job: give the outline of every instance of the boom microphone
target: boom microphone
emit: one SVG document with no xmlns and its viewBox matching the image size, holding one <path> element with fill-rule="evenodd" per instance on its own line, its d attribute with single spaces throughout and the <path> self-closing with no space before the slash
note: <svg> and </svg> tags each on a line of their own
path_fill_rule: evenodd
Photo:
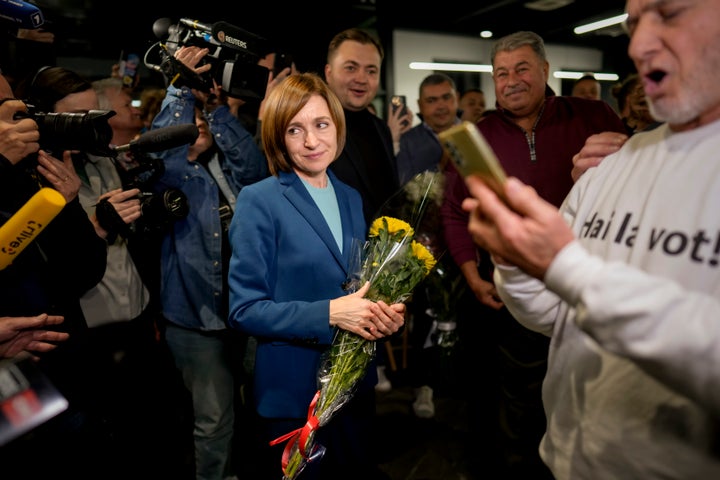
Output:
<svg viewBox="0 0 720 480">
<path fill-rule="evenodd" d="M 196 125 L 192 124 L 180 124 L 151 130 L 142 134 L 136 139 L 127 144 L 113 147 L 113 152 L 120 153 L 129 151 L 134 154 L 150 153 L 163 151 L 183 145 L 194 143 L 199 135 L 199 131 Z"/>
<path fill-rule="evenodd" d="M 44 24 L 44 18 L 40 9 L 36 6 L 25 1 L 13 0 L 0 0 L 0 18 L 10 21 L 16 26 L 20 28 L 31 29 L 36 29 Z"/>
</svg>

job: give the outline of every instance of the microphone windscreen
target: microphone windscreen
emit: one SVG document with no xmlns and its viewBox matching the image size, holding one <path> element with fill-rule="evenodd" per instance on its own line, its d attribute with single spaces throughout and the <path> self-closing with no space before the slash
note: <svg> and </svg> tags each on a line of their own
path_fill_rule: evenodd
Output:
<svg viewBox="0 0 720 480">
<path fill-rule="evenodd" d="M 153 24 L 152 30 L 155 36 L 159 39 L 163 40 L 167 38 L 169 34 L 170 27 L 172 26 L 172 19 L 165 17 L 156 20 Z"/>
<path fill-rule="evenodd" d="M 163 151 L 183 145 L 194 143 L 199 135 L 199 131 L 196 125 L 192 124 L 183 124 L 154 129 L 142 134 L 133 142 L 131 142 L 131 151 L 150 153 Z"/>
<path fill-rule="evenodd" d="M 66 200 L 58 191 L 48 187 L 44 187 L 37 192 L 11 217 L 0 228 L 0 270 L 4 269 L 13 262 L 29 243 L 33 241 L 46 226 L 50 223 L 66 204 Z"/>
</svg>

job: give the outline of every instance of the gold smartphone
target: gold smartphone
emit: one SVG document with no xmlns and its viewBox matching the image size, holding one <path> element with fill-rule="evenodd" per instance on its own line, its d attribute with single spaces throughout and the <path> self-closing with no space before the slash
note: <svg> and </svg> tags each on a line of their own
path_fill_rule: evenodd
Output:
<svg viewBox="0 0 720 480">
<path fill-rule="evenodd" d="M 470 175 L 478 175 L 500 198 L 505 199 L 503 185 L 507 177 L 494 152 L 475 124 L 465 121 L 460 124 L 438 134 L 439 138 L 451 160 L 464 178 Z"/>
</svg>

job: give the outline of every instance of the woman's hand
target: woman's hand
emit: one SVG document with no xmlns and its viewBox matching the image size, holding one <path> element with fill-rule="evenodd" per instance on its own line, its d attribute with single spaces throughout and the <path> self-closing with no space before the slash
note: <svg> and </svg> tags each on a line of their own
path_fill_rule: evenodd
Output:
<svg viewBox="0 0 720 480">
<path fill-rule="evenodd" d="M 367 281 L 364 286 L 356 292 L 330 301 L 330 325 L 350 331 L 368 340 L 376 340 L 394 334 L 404 325 L 405 305 L 401 303 L 389 305 L 382 301 L 374 302 L 364 297 L 369 290 L 370 285 Z"/>
<path fill-rule="evenodd" d="M 43 175 L 57 191 L 61 193 L 67 202 L 69 202 L 77 197 L 81 185 L 81 181 L 74 168 L 72 160 L 72 151 L 63 151 L 63 162 L 52 156 L 44 150 L 38 150 L 38 172 Z"/>
</svg>

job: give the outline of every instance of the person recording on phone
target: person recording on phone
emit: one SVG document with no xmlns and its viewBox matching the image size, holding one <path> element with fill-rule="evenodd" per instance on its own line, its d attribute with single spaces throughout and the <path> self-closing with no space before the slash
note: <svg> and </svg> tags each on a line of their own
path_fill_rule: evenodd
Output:
<svg viewBox="0 0 720 480">
<path fill-rule="evenodd" d="M 397 155 L 400 149 L 400 140 L 403 135 L 412 128 L 413 112 L 407 106 L 405 102 L 405 96 L 394 95 L 389 103 L 388 108 L 387 124 L 390 129 L 392 137 L 394 154 Z"/>
<path fill-rule="evenodd" d="M 102 279 L 106 266 L 105 243 L 96 233 L 78 198 L 81 183 L 73 165 L 70 151 L 48 152 L 39 148 L 44 145 L 46 131 L 39 135 L 37 120 L 29 114 L 26 103 L 15 99 L 9 83 L 0 75 L 0 154 L 0 218 L 3 224 L 17 212 L 42 187 L 53 188 L 62 194 L 67 204 L 5 269 L 0 270 L 0 317 L 37 317 L 53 324 L 51 330 L 64 333 L 53 337 L 59 342 L 56 347 L 37 353 L 40 358 L 37 365 L 69 403 L 67 410 L 0 449 L 0 462 L 3 466 L 3 476 L 27 476 L 29 472 L 38 477 L 64 475 L 86 478 L 94 474 L 106 458 L 108 444 L 105 437 L 98 435 L 103 425 L 102 408 L 94 391 L 87 362 L 87 323 L 80 305 L 80 297 Z M 42 451 L 43 461 L 37 462 L 37 453 Z"/>
<path fill-rule="evenodd" d="M 228 268 L 230 253 L 227 230 L 234 211 L 236 196 L 243 187 L 269 176 L 268 166 L 253 137 L 230 111 L 216 79 L 211 79 L 213 87 L 206 91 L 183 84 L 169 83 L 161 109 L 153 121 L 152 129 L 190 123 L 197 125 L 200 133 L 193 144 L 171 149 L 158 154 L 165 164 L 165 171 L 158 181 L 158 187 L 179 189 L 187 196 L 189 211 L 186 218 L 176 221 L 162 240 L 161 255 L 161 305 L 165 328 L 165 339 L 192 399 L 194 418 L 195 470 L 197 479 L 221 479 L 233 475 L 239 466 L 233 465 L 232 449 L 237 402 L 234 395 L 240 388 L 235 378 L 242 378 L 243 357 L 246 338 L 237 331 L 228 327 Z M 211 65 L 202 61 L 210 50 L 194 46 L 183 46 L 174 51 L 174 58 L 196 74 L 207 78 Z"/>
<path fill-rule="evenodd" d="M 508 201 L 503 204 L 476 175 L 465 179 L 472 195 L 462 205 L 470 215 L 467 227 L 478 244 L 492 253 L 498 292 L 520 323 L 551 338 L 551 354 L 542 390 L 548 427 L 538 448 L 555 479 L 720 479 L 719 421 L 720 413 L 720 335 L 720 271 L 717 267 L 718 203 L 720 188 L 718 153 L 720 146 L 720 25 L 717 21 L 720 0 L 670 1 L 627 0 L 625 30 L 629 36 L 628 52 L 636 67 L 653 118 L 663 124 L 651 130 L 635 133 L 618 149 L 579 177 L 559 209 L 523 181 L 510 177 L 503 188 Z"/>
<path fill-rule="evenodd" d="M 592 134 L 609 131 L 624 132 L 624 127 L 618 116 L 606 102 L 556 95 L 547 85 L 550 66 L 547 58 L 543 39 L 534 32 L 520 31 L 498 39 L 493 45 L 491 55 L 497 108 L 476 125 L 497 155 L 502 166 L 508 174 L 516 176 L 534 187 L 539 195 L 555 205 L 560 205 L 573 184 L 571 173 L 573 166 L 572 159 Z M 493 266 L 487 252 L 475 245 L 467 229 L 468 215 L 462 208 L 462 201 L 469 196 L 466 186 L 452 162 L 448 162 L 446 170 L 447 187 L 441 211 L 445 238 L 449 252 L 462 271 L 470 288 L 483 305 L 477 313 L 476 332 L 468 332 L 472 336 L 490 336 L 495 339 L 494 360 L 498 377 L 492 381 L 500 403 L 497 416 L 500 420 L 490 427 L 499 440 L 495 444 L 499 449 L 499 454 L 490 454 L 490 461 L 500 460 L 499 468 L 509 477 L 525 476 L 536 479 L 547 478 L 549 473 L 539 457 L 537 446 L 546 427 L 540 388 L 546 370 L 549 344 L 548 338 L 519 324 L 498 297 L 492 279 Z M 472 425 L 472 429 L 487 432 L 488 425 Z"/>
<path fill-rule="evenodd" d="M 444 73 L 435 73 L 425 77 L 422 81 L 419 88 L 418 108 L 422 119 L 422 123 L 413 127 L 400 137 L 400 148 L 396 158 L 398 174 L 402 186 L 417 174 L 426 171 L 438 171 L 444 151 L 437 134 L 461 122 L 458 113 L 458 93 L 454 81 Z"/>
</svg>

